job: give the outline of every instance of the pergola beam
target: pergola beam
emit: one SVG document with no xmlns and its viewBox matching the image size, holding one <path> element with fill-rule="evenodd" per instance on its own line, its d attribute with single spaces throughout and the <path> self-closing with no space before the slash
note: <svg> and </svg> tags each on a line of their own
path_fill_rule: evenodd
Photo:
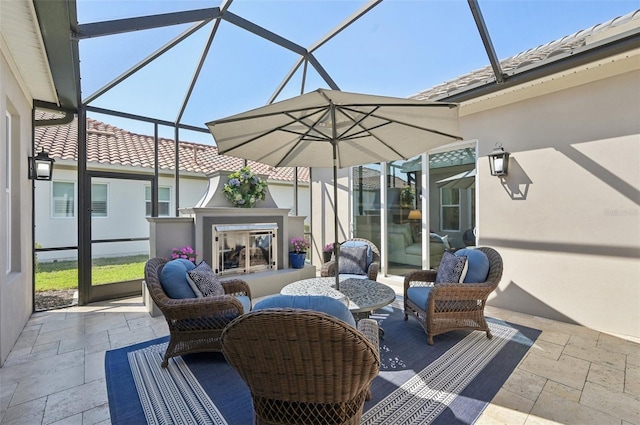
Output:
<svg viewBox="0 0 640 425">
<path fill-rule="evenodd" d="M 361 8 L 357 10 L 350 16 L 343 21 L 332 30 L 313 44 L 308 50 L 312 53 L 320 47 L 326 43 L 345 29 L 367 13 L 377 5 L 383 1 L 381 0 L 370 0 L 361 7 Z"/>
<path fill-rule="evenodd" d="M 138 63 L 96 91 L 85 99 L 83 103 L 88 104 L 90 103 L 143 68 L 169 50 L 210 22 L 210 20 L 207 20 L 193 26 L 167 43 Z"/>
<path fill-rule="evenodd" d="M 131 18 L 83 24 L 79 25 L 76 37 L 81 40 L 82 39 L 112 35 L 141 30 L 157 28 L 201 21 L 209 21 L 220 17 L 222 13 L 218 7 L 193 10 Z"/>
<path fill-rule="evenodd" d="M 271 42 L 296 53 L 302 56 L 306 55 L 307 52 L 305 48 L 295 43 L 262 27 L 228 11 L 225 11 L 222 15 L 222 19 L 256 35 L 257 35 Z"/>
<path fill-rule="evenodd" d="M 176 123 L 180 123 L 192 94 L 200 74 L 205 61 L 208 55 L 209 51 L 214 39 L 218 29 L 221 20 L 217 20 L 213 26 L 209 37 L 203 48 L 198 64 L 191 79 L 189 87 L 186 93 L 179 112 L 176 118 Z"/>
<path fill-rule="evenodd" d="M 468 3 L 475 21 L 478 30 L 490 62 L 497 82 L 500 83 L 504 82 L 505 77 L 500 65 L 499 59 L 498 59 L 492 42 L 478 3 L 477 0 L 468 0 Z"/>
</svg>

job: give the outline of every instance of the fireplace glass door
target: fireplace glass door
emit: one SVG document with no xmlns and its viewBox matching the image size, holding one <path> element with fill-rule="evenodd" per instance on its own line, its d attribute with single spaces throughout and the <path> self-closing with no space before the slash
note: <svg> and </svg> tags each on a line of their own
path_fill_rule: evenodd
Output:
<svg viewBox="0 0 640 425">
<path fill-rule="evenodd" d="M 214 269 L 217 274 L 237 274 L 250 273 L 277 268 L 277 245 L 275 240 L 278 226 L 274 223 L 265 224 L 221 225 L 213 225 L 213 255 Z"/>
</svg>

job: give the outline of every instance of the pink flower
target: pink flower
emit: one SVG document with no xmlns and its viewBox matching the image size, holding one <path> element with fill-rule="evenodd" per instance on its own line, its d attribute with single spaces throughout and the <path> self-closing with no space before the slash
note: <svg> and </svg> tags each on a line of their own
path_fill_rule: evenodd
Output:
<svg viewBox="0 0 640 425">
<path fill-rule="evenodd" d="M 182 247 L 176 247 L 172 248 L 172 253 L 170 257 L 172 259 L 186 259 L 190 261 L 195 262 L 197 253 L 191 246 L 184 246 Z"/>
</svg>

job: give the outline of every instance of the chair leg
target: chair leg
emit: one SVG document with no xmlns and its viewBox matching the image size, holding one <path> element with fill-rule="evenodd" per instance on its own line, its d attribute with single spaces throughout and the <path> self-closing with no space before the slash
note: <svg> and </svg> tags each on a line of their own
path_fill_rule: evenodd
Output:
<svg viewBox="0 0 640 425">
<path fill-rule="evenodd" d="M 486 335 L 488 339 L 492 339 L 493 336 L 492 335 L 489 329 L 488 331 L 487 329 L 486 334 Z"/>
<path fill-rule="evenodd" d="M 405 311 L 404 316 L 404 321 L 407 321 L 408 319 L 408 315 Z M 405 310 L 406 312 L 406 307 Z"/>
<path fill-rule="evenodd" d="M 434 345 L 433 335 L 432 337 L 432 335 L 428 335 L 428 344 L 430 345 Z"/>
<path fill-rule="evenodd" d="M 168 365 L 169 358 L 172 357 L 172 356 L 175 351 L 175 345 L 174 340 L 170 339 L 169 343 L 165 352 L 164 358 L 162 364 L 161 363 L 162 368 L 166 368 Z"/>
</svg>

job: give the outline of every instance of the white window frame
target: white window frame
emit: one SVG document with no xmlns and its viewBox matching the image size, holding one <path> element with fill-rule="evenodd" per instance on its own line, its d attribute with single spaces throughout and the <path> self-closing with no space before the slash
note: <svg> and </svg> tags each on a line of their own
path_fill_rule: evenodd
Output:
<svg viewBox="0 0 640 425">
<path fill-rule="evenodd" d="M 159 209 L 158 214 L 159 217 L 170 217 L 171 215 L 172 195 L 171 186 L 159 186 L 158 191 L 158 205 Z M 145 185 L 144 189 L 145 209 L 145 217 L 149 217 L 151 216 L 150 212 L 152 208 L 148 208 L 151 202 L 151 186 Z M 168 189 L 169 199 L 167 200 L 160 200 L 160 189 Z M 168 205 L 167 214 L 160 214 L 160 203 L 165 203 Z M 149 198 L 147 200 L 147 190 L 149 194 Z M 146 212 L 149 211 L 149 213 Z"/>
<path fill-rule="evenodd" d="M 440 231 L 447 231 L 460 232 L 461 222 L 461 194 L 459 188 L 440 188 Z M 458 228 L 445 228 L 444 212 L 445 208 L 458 208 Z M 458 204 L 443 204 L 443 191 L 445 190 L 458 191 Z"/>
<path fill-rule="evenodd" d="M 109 197 L 110 188 L 108 183 L 102 182 L 92 182 L 91 185 L 92 189 L 91 210 L 91 217 L 98 219 L 109 218 L 109 201 L 110 195 Z M 104 215 L 95 215 L 94 211 L 93 202 L 94 202 L 93 197 L 93 186 L 102 186 L 106 187 L 104 203 L 105 203 L 105 208 Z"/>
<path fill-rule="evenodd" d="M 51 189 L 51 219 L 75 219 L 77 212 L 77 203 L 76 201 L 77 197 L 76 182 L 72 181 L 57 180 L 52 182 Z M 54 188 L 58 184 L 73 184 L 73 208 L 72 215 L 60 216 L 56 215 L 55 210 L 55 205 Z"/>
<path fill-rule="evenodd" d="M 11 126 L 12 118 L 8 111 L 5 111 L 5 156 L 4 160 L 5 172 L 5 211 L 6 219 L 5 223 L 6 231 L 6 244 L 5 248 L 6 252 L 6 273 L 9 274 L 12 269 L 12 259 L 13 244 L 12 239 L 12 201 L 12 194 L 11 190 L 12 184 L 11 173 L 12 175 L 11 160 L 11 147 L 12 143 L 11 136 Z"/>
</svg>

